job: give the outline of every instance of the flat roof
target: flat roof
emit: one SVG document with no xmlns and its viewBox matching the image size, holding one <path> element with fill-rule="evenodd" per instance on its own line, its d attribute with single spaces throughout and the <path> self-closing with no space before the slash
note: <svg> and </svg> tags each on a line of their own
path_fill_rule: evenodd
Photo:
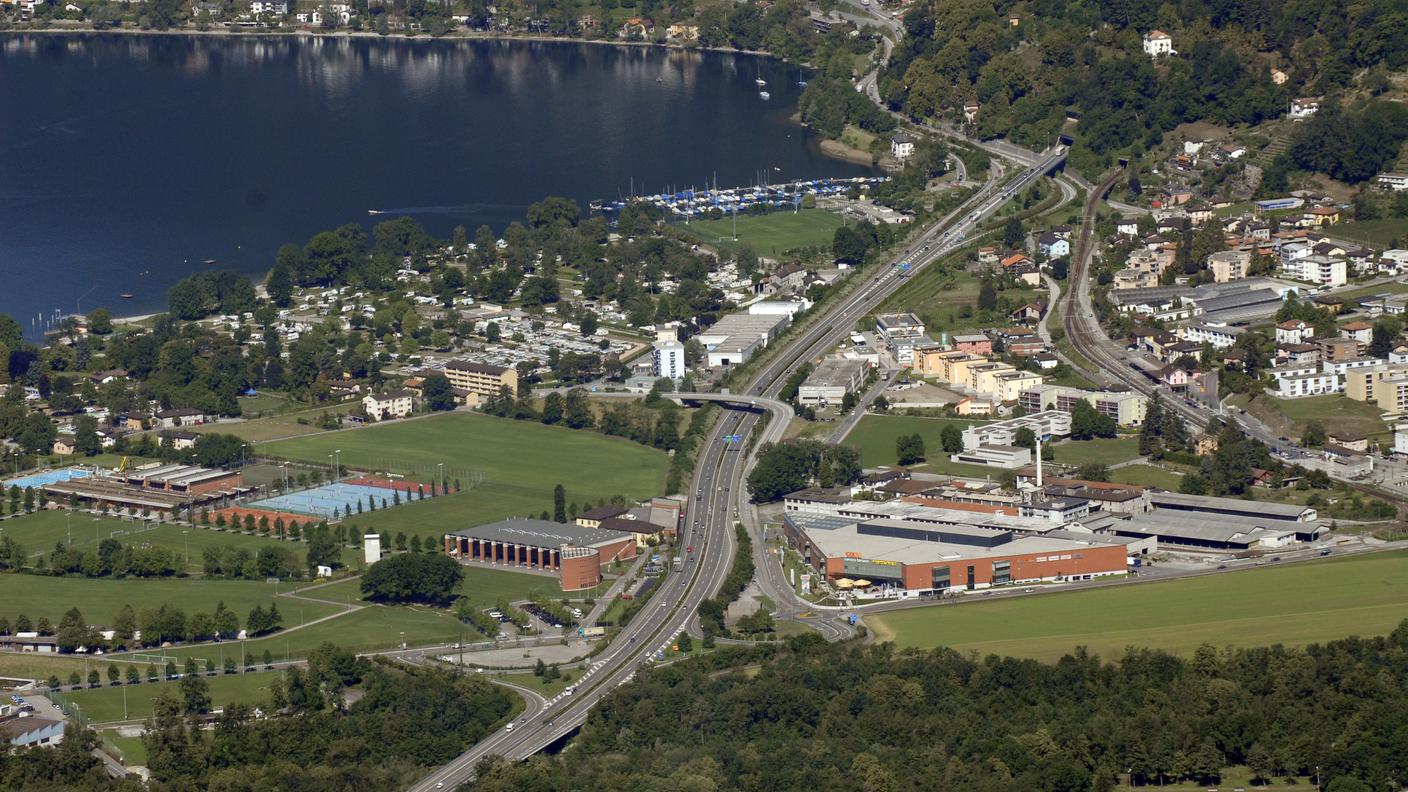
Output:
<svg viewBox="0 0 1408 792">
<path fill-rule="evenodd" d="M 1288 504 L 1166 492 L 1151 493 L 1151 502 L 1157 507 L 1165 507 L 1185 513 L 1189 511 L 1225 512 L 1244 514 L 1253 517 L 1263 516 L 1278 520 L 1299 519 L 1310 507 L 1297 504 Z"/>
<path fill-rule="evenodd" d="M 505 520 L 453 531 L 448 535 L 484 540 L 542 547 L 558 547 L 566 544 L 589 547 L 620 541 L 630 535 L 615 531 L 584 527 L 571 523 L 559 523 L 531 518 L 511 518 Z"/>
<path fill-rule="evenodd" d="M 991 547 L 922 540 L 861 533 L 857 523 L 828 530 L 807 531 L 807 537 L 820 552 L 829 558 L 853 557 L 858 554 L 862 560 L 891 560 L 906 565 L 1068 551 L 1083 547 L 1117 544 L 1093 539 L 1078 543 L 1070 540 L 1040 536 L 1017 536 L 1010 541 Z M 904 526 L 923 529 L 920 525 L 904 522 Z"/>
<path fill-rule="evenodd" d="M 807 387 L 836 387 L 848 385 L 857 372 L 865 366 L 864 362 L 858 359 L 834 358 L 830 357 L 823 360 L 807 377 L 803 385 Z"/>
<path fill-rule="evenodd" d="M 1059 527 L 1050 520 L 1043 518 L 987 514 L 899 501 L 870 502 L 857 501 L 840 510 L 840 515 L 855 521 L 880 520 L 891 518 L 917 523 L 951 526 L 963 525 L 992 530 L 1006 530 L 1024 534 L 1044 534 Z"/>
<path fill-rule="evenodd" d="M 1137 516 L 1128 521 L 1112 525 L 1112 530 L 1121 533 L 1194 540 L 1211 543 L 1250 545 L 1265 537 L 1298 532 L 1283 520 L 1266 520 L 1256 523 L 1239 521 L 1231 522 L 1225 519 L 1208 520 L 1191 518 L 1185 512 L 1176 514 L 1152 512 Z"/>
</svg>

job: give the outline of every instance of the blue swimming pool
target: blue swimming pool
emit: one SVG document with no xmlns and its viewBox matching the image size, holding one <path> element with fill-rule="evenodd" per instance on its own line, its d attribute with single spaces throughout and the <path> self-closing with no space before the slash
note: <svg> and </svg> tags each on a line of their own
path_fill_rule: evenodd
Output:
<svg viewBox="0 0 1408 792">
<path fill-rule="evenodd" d="M 4 481 L 3 484 L 6 489 L 17 485 L 21 490 L 32 487 L 36 488 L 58 482 L 90 477 L 92 473 L 88 469 L 80 468 L 68 468 L 55 470 L 43 471 L 25 476 Z"/>
</svg>

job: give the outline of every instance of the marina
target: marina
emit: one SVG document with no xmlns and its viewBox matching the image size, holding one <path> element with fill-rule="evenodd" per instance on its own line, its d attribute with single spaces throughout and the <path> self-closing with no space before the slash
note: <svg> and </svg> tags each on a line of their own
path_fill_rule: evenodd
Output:
<svg viewBox="0 0 1408 792">
<path fill-rule="evenodd" d="M 810 195 L 818 198 L 845 194 L 853 188 L 865 189 L 887 181 L 888 177 L 861 177 L 798 180 L 777 184 L 767 184 L 734 188 L 690 189 L 609 201 L 597 200 L 589 203 L 591 210 L 604 213 L 618 212 L 631 202 L 638 201 L 666 210 L 675 217 L 687 219 L 708 212 L 736 213 L 760 205 L 773 209 L 799 208 L 804 197 Z"/>
</svg>

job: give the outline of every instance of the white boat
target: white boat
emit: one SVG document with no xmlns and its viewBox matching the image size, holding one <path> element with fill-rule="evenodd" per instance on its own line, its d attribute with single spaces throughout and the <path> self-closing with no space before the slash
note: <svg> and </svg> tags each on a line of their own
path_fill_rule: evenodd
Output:
<svg viewBox="0 0 1408 792">
<path fill-rule="evenodd" d="M 764 90 L 759 93 L 760 98 L 766 100 L 770 99 L 770 95 L 768 91 Z"/>
</svg>

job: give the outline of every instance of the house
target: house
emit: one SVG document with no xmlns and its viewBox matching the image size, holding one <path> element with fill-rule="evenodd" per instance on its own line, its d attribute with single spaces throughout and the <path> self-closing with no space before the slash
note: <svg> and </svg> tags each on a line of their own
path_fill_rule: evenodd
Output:
<svg viewBox="0 0 1408 792">
<path fill-rule="evenodd" d="M 1057 236 L 1049 231 L 1040 235 L 1038 239 L 1038 249 L 1040 254 L 1050 259 L 1060 258 L 1070 255 L 1070 244 L 1068 240 Z"/>
<path fill-rule="evenodd" d="M 1175 54 L 1171 36 L 1161 30 L 1152 30 L 1142 36 L 1142 44 L 1144 53 L 1154 58 Z"/>
<path fill-rule="evenodd" d="M 1403 191 L 1408 190 L 1408 172 L 1387 172 L 1377 176 L 1375 180 L 1378 185 L 1384 189 L 1392 191 Z"/>
<path fill-rule="evenodd" d="M 63 456 L 73 455 L 76 451 L 75 440 L 74 436 L 70 434 L 58 434 L 52 444 L 52 453 Z"/>
<path fill-rule="evenodd" d="M 123 369 L 111 369 L 92 373 L 88 375 L 89 380 L 95 384 L 101 386 L 117 380 L 127 379 L 128 375 L 127 371 Z"/>
<path fill-rule="evenodd" d="M 1195 438 L 1194 443 L 1195 454 L 1198 456 L 1205 456 L 1216 452 L 1221 444 L 1217 433 L 1204 432 Z"/>
<path fill-rule="evenodd" d="M 1173 390 L 1179 390 L 1186 389 L 1190 381 L 1190 374 L 1183 368 L 1178 366 L 1170 365 L 1163 368 L 1159 373 L 1159 381 Z"/>
<path fill-rule="evenodd" d="M 200 437 L 199 433 L 182 430 L 161 430 L 158 434 L 158 441 L 159 445 L 177 450 L 188 450 L 194 448 L 196 440 Z"/>
<path fill-rule="evenodd" d="M 171 428 L 183 426 L 201 425 L 212 419 L 201 410 L 193 408 L 174 408 L 158 411 L 155 415 L 156 423 L 162 428 Z"/>
<path fill-rule="evenodd" d="M 414 409 L 415 393 L 407 389 L 394 389 L 380 394 L 369 394 L 363 398 L 362 405 L 368 417 L 374 420 L 384 420 L 388 418 L 400 418 L 411 414 Z"/>
<path fill-rule="evenodd" d="M 1277 68 L 1272 68 L 1270 71 L 1270 78 L 1274 85 L 1283 85 L 1288 81 L 1289 77 L 1287 73 Z"/>
<path fill-rule="evenodd" d="M 1275 339 L 1278 345 L 1289 343 L 1299 343 L 1314 336 L 1315 332 L 1313 326 L 1302 320 L 1286 320 L 1276 324 Z"/>
<path fill-rule="evenodd" d="M 1316 226 L 1329 225 L 1339 222 L 1340 217 L 1339 208 L 1332 206 L 1318 206 L 1311 209 L 1306 215 L 1308 222 Z M 1339 254 L 1344 255 L 1343 251 Z"/>
<path fill-rule="evenodd" d="M 1292 120 L 1303 120 L 1312 117 L 1318 110 L 1320 106 L 1321 97 L 1304 97 L 1291 100 L 1287 117 Z"/>
<path fill-rule="evenodd" d="M 1319 364 L 1322 352 L 1320 345 L 1300 342 L 1294 343 L 1278 343 L 1276 352 L 1278 358 L 1284 361 L 1289 365 L 1312 364 Z"/>
<path fill-rule="evenodd" d="M 970 123 L 975 123 L 980 107 L 977 103 L 973 102 L 964 103 L 963 112 L 965 122 Z"/>
<path fill-rule="evenodd" d="M 692 25 L 672 24 L 667 29 L 667 38 L 671 41 L 694 41 L 698 39 L 699 35 L 699 30 L 698 26 Z"/>
<path fill-rule="evenodd" d="M 992 341 L 984 334 L 958 334 L 951 337 L 951 342 L 955 350 L 978 355 L 987 355 L 992 353 Z"/>
<path fill-rule="evenodd" d="M 1357 433 L 1346 431 L 1332 431 L 1327 433 L 1326 437 L 1329 442 L 1352 451 L 1363 452 L 1368 452 L 1369 441 L 1367 437 Z"/>
<path fill-rule="evenodd" d="M 1290 375 L 1277 380 L 1277 389 L 1274 395 L 1284 399 L 1299 398 L 1337 393 L 1341 390 L 1339 378 L 1334 373 L 1314 372 L 1314 373 Z"/>
<path fill-rule="evenodd" d="M 1043 370 L 1048 370 L 1056 368 L 1060 363 L 1059 358 L 1054 354 L 1047 352 L 1038 352 L 1029 357 L 1037 366 Z"/>
<path fill-rule="evenodd" d="M 1046 308 L 1043 305 L 1035 303 L 1026 303 L 1012 311 L 1009 315 L 1010 320 L 1018 324 L 1030 324 L 1039 322 Z"/>
<path fill-rule="evenodd" d="M 618 37 L 624 39 L 642 39 L 647 37 L 650 33 L 652 28 L 650 21 L 640 18 L 631 18 L 625 21 L 618 31 Z"/>
<path fill-rule="evenodd" d="M 1372 339 L 1373 324 L 1361 320 L 1349 322 L 1340 328 L 1341 337 L 1352 339 L 1362 344 L 1368 344 Z"/>
<path fill-rule="evenodd" d="M 901 162 L 903 162 L 913 155 L 916 141 L 915 137 L 905 132 L 900 132 L 892 137 L 891 144 L 891 153 L 893 157 Z"/>
<path fill-rule="evenodd" d="M 1139 235 L 1139 228 L 1136 219 L 1125 218 L 1117 221 L 1116 226 L 1116 232 L 1120 235 L 1124 236 L 1135 237 Z"/>
</svg>

